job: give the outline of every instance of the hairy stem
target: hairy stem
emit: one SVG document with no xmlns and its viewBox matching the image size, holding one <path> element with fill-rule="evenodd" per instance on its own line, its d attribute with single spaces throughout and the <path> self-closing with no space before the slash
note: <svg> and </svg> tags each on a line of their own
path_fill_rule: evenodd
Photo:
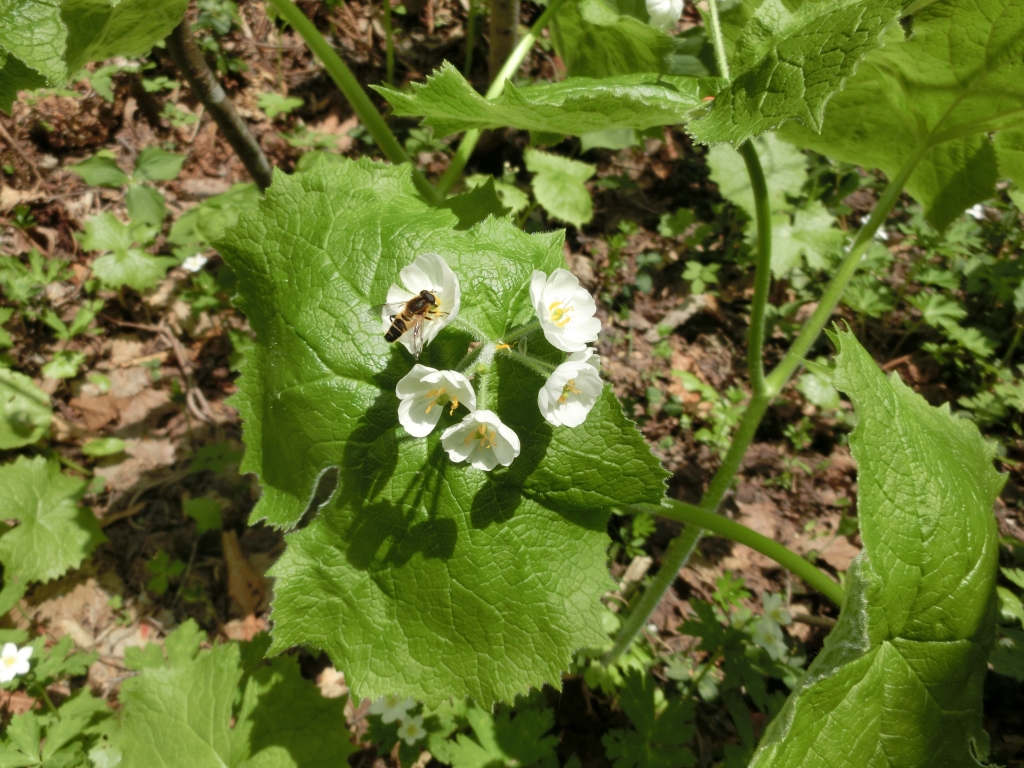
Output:
<svg viewBox="0 0 1024 768">
<path fill-rule="evenodd" d="M 726 456 L 710 482 L 698 508 L 706 512 L 714 513 L 732 482 L 770 402 L 795 372 L 831 316 L 872 238 L 899 197 L 903 187 L 930 145 L 923 142 L 907 160 L 885 189 L 871 215 L 859 231 L 850 250 L 829 284 L 817 308 L 781 362 L 765 379 L 765 391 L 753 396 L 745 411 Z M 691 555 L 700 534 L 699 529 L 691 526 L 672 542 L 662 557 L 661 567 L 621 627 L 613 647 L 605 656 L 605 662 L 611 662 L 628 648 Z"/>
<path fill-rule="evenodd" d="M 711 531 L 744 545 L 772 559 L 799 577 L 838 606 L 842 606 L 844 595 L 843 588 L 822 571 L 801 556 L 779 543 L 731 519 L 676 500 L 667 500 L 660 506 L 645 504 L 631 505 L 630 509 L 647 512 Z"/>
<path fill-rule="evenodd" d="M 534 23 L 527 34 L 521 39 L 491 83 L 485 95 L 486 100 L 496 100 L 503 92 L 505 81 L 513 76 L 539 35 L 566 0 L 550 0 L 546 9 Z M 438 183 L 438 191 L 443 196 L 457 183 L 479 139 L 481 132 L 475 128 L 466 132 L 450 165 Z"/>
<path fill-rule="evenodd" d="M 763 347 L 765 331 L 765 318 L 771 279 L 772 226 L 768 192 L 762 167 L 756 150 L 750 141 L 746 141 L 738 149 L 745 162 L 752 187 L 755 203 L 757 238 L 757 255 L 755 271 L 754 296 L 752 301 L 747 356 L 748 370 L 753 392 L 757 395 L 764 394 L 765 380 L 763 364 Z"/>
<path fill-rule="evenodd" d="M 718 0 L 708 0 L 711 39 L 720 76 L 730 80 L 730 73 L 728 61 L 725 53 L 724 42 L 722 34 L 719 15 Z"/>
<path fill-rule="evenodd" d="M 290 0 L 268 0 L 282 18 L 290 24 L 303 38 L 311 50 L 320 60 L 378 146 L 390 161 L 397 164 L 409 163 L 412 170 L 412 180 L 419 191 L 432 205 L 443 201 L 443 196 L 434 189 L 410 159 L 372 102 L 351 71 L 311 22 Z"/>
<path fill-rule="evenodd" d="M 258 187 L 263 191 L 272 184 L 272 168 L 258 143 L 236 110 L 217 79 L 210 69 L 192 34 L 189 21 L 185 17 L 166 39 L 167 48 L 178 69 L 188 82 L 193 93 L 212 117 Z"/>
</svg>

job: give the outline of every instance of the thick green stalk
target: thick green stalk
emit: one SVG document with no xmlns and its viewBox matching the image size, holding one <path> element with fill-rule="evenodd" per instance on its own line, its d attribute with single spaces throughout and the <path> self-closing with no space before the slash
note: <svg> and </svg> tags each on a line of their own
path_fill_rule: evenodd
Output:
<svg viewBox="0 0 1024 768">
<path fill-rule="evenodd" d="M 521 39 L 491 83 L 485 95 L 486 100 L 495 100 L 502 94 L 506 80 L 512 78 L 536 40 L 558 10 L 565 0 L 550 0 L 547 8 L 534 23 L 527 34 Z M 438 183 L 438 192 L 443 196 L 457 183 L 479 139 L 481 132 L 476 129 L 471 129 L 464 134 L 457 151 L 448 168 Z M 271 0 L 279 2 L 283 0 Z"/>
<path fill-rule="evenodd" d="M 755 394 L 747 407 L 728 451 L 698 506 L 707 513 L 715 512 L 738 471 L 745 453 L 770 402 L 795 372 L 831 316 L 851 278 L 859 266 L 864 252 L 878 228 L 885 220 L 914 169 L 930 146 L 924 142 L 907 160 L 883 192 L 872 214 L 858 233 L 850 250 L 826 290 L 817 308 L 784 358 L 765 380 L 765 391 L 759 395 Z M 634 607 L 618 634 L 613 648 L 604 656 L 606 663 L 613 661 L 628 648 L 689 558 L 699 537 L 699 532 L 691 526 L 672 542 L 662 557 L 661 567 Z"/>
<path fill-rule="evenodd" d="M 720 76 L 730 80 L 730 72 L 727 58 L 725 54 L 724 43 L 721 30 L 719 15 L 718 0 L 708 0 L 710 23 L 710 32 Z"/>
<path fill-rule="evenodd" d="M 801 556 L 779 543 L 751 529 L 724 516 L 679 501 L 666 499 L 661 506 L 646 504 L 632 505 L 628 508 L 669 518 L 690 526 L 702 528 L 745 545 L 775 561 L 799 577 L 838 606 L 843 606 L 844 589 L 822 571 Z"/>
<path fill-rule="evenodd" d="M 358 117 L 387 158 L 395 164 L 410 163 L 413 181 L 419 191 L 432 204 L 440 203 L 443 198 L 414 165 L 376 108 L 351 71 L 311 22 L 290 0 L 268 0 L 282 18 L 290 24 L 303 38 L 313 53 L 321 60 L 329 74 L 353 108 Z"/>
<path fill-rule="evenodd" d="M 768 192 L 762 167 L 756 150 L 750 141 L 746 141 L 738 149 L 745 162 L 754 194 L 757 232 L 757 251 L 754 290 L 748 339 L 747 361 L 752 390 L 755 395 L 763 394 L 765 389 L 765 378 L 763 364 L 763 347 L 765 331 L 765 318 L 771 279 L 772 226 Z"/>
</svg>

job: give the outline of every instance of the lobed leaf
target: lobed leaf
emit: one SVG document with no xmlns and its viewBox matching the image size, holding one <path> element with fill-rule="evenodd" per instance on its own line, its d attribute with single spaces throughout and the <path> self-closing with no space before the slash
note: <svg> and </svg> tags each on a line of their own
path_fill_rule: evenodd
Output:
<svg viewBox="0 0 1024 768">
<path fill-rule="evenodd" d="M 189 621 L 167 639 L 168 660 L 148 659 L 138 675 L 123 682 L 120 699 L 122 705 L 110 734 L 110 758 L 121 755 L 120 766 L 236 766 L 240 768 L 315 768 L 342 765 L 356 749 L 345 726 L 344 698 L 324 699 L 314 685 L 302 678 L 295 658 L 280 658 L 249 671 L 243 665 L 242 646 L 234 642 L 199 651 L 194 622 Z M 185 631 L 184 645 L 175 636 Z"/>
<path fill-rule="evenodd" d="M 706 143 L 732 142 L 737 145 L 750 138 L 794 119 L 801 121 L 810 130 L 820 132 L 827 102 L 843 85 L 865 54 L 879 47 L 881 32 L 896 20 L 900 5 L 896 0 L 874 0 L 785 3 L 781 0 L 766 0 L 754 12 L 736 43 L 731 67 L 734 80 L 718 93 L 708 117 L 690 122 L 688 130 L 699 141 Z"/>
<path fill-rule="evenodd" d="M 259 473 L 264 490 L 251 518 L 287 528 L 315 510 L 307 526 L 286 535 L 287 549 L 275 567 L 274 652 L 302 643 L 326 650 L 358 698 L 400 693 L 434 704 L 450 697 L 471 696 L 483 705 L 549 681 L 555 686 L 575 649 L 602 641 L 599 598 L 609 586 L 605 560 L 607 506 L 662 497 L 664 473 L 609 390 L 580 429 L 554 429 L 543 420 L 535 403 L 542 377 L 500 355 L 496 359 L 497 388 L 491 408 L 522 438 L 522 453 L 508 469 L 487 473 L 448 461 L 440 445 L 440 431 L 462 417 L 445 415 L 428 439 L 410 439 L 398 425 L 395 385 L 414 363 L 402 347 L 385 343 L 373 305 L 382 301 L 401 268 L 426 251 L 441 254 L 462 281 L 460 318 L 426 348 L 421 362 L 436 368 L 454 368 L 474 338 L 495 340 L 532 317 L 527 284 L 533 269 L 550 271 L 562 264 L 562 233 L 527 235 L 507 221 L 488 218 L 467 231 L 457 230 L 453 212 L 429 207 L 411 185 L 408 168 L 344 160 L 290 176 L 279 174 L 256 211 L 245 213 L 217 246 L 238 276 L 239 301 L 258 337 L 245 359 L 236 402 L 244 420 L 247 451 L 241 470 Z M 553 354 L 541 339 L 530 346 Z"/>
<path fill-rule="evenodd" d="M 0 368 L 0 450 L 7 450 L 33 444 L 45 435 L 52 420 L 52 411 L 49 398 L 42 390 L 38 388 L 30 377 L 7 368 Z"/>
<path fill-rule="evenodd" d="M 859 421 L 849 441 L 858 466 L 859 519 L 864 548 L 848 572 L 847 597 L 838 623 L 801 683 L 765 734 L 751 767 L 832 766 L 831 756 L 840 755 L 846 764 L 869 766 L 976 766 L 987 750 L 981 719 L 982 689 L 994 627 L 997 532 L 992 506 L 1005 480 L 992 466 L 993 452 L 972 422 L 951 415 L 948 406 L 933 408 L 894 375 L 888 380 L 850 333 L 839 333 L 834 385 L 851 397 Z"/>
<path fill-rule="evenodd" d="M 611 129 L 641 129 L 684 122 L 690 111 L 702 103 L 698 79 L 647 74 L 622 75 L 604 78 L 572 77 L 561 82 L 517 88 L 511 81 L 506 82 L 502 95 L 495 102 L 484 99 L 450 63 L 446 62 L 423 84 L 413 83 L 411 94 L 384 86 L 373 86 L 390 102 L 397 116 L 423 116 L 423 123 L 433 126 L 439 137 L 472 129 L 490 129 L 509 126 L 517 129 L 565 135 L 575 135 Z"/>
<path fill-rule="evenodd" d="M 48 581 L 64 574 L 68 569 L 78 567 L 86 556 L 99 544 L 106 540 L 90 510 L 80 507 L 78 502 L 85 490 L 87 482 L 62 475 L 57 461 L 48 462 L 41 457 L 29 458 L 20 455 L 14 462 L 0 467 L 0 498 L 4 499 L 4 519 L 17 521 L 17 525 L 0 535 L 0 561 L 4 566 L 5 577 L 14 577 L 26 584 L 31 581 Z"/>
<path fill-rule="evenodd" d="M 596 166 L 527 147 L 524 153 L 524 160 L 527 170 L 535 174 L 531 184 L 536 199 L 553 217 L 579 227 L 593 218 L 593 205 L 591 196 L 583 183 L 596 173 Z"/>
<path fill-rule="evenodd" d="M 918 149 L 926 151 L 905 187 L 923 205 L 930 224 L 941 230 L 973 204 L 994 196 L 996 180 L 1002 175 L 1020 179 L 1021 166 L 1017 134 L 993 142 L 990 133 L 1019 126 L 1024 112 L 1024 7 L 1014 0 L 980 0 L 970 3 L 942 0 L 926 5 L 908 19 L 909 33 L 895 26 L 885 34 L 885 47 L 869 54 L 844 89 L 829 104 L 819 133 L 791 123 L 782 132 L 790 140 L 839 160 L 882 169 L 891 178 Z"/>
</svg>

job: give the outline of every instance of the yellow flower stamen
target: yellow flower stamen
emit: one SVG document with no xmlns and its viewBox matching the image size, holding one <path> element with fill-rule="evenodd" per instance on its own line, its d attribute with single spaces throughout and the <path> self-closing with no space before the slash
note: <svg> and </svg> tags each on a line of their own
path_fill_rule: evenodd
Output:
<svg viewBox="0 0 1024 768">
<path fill-rule="evenodd" d="M 431 399 L 431 403 L 427 407 L 425 413 L 429 414 L 434 406 L 440 404 L 441 400 L 446 396 L 446 388 L 442 387 L 442 388 L 431 390 L 426 393 L 425 397 Z"/>
<path fill-rule="evenodd" d="M 496 345 L 495 349 L 498 350 L 511 349 L 511 345 L 506 343 L 501 343 Z"/>
<path fill-rule="evenodd" d="M 464 445 L 474 441 L 479 441 L 479 450 L 485 450 L 494 448 L 496 435 L 495 431 L 489 428 L 482 423 L 478 428 L 469 434 L 464 441 Z"/>
<path fill-rule="evenodd" d="M 576 389 L 574 379 L 570 379 L 563 388 L 563 393 L 558 399 L 559 402 L 563 404 L 567 402 L 567 398 L 569 394 L 583 394 L 580 390 Z"/>
<path fill-rule="evenodd" d="M 449 415 L 453 415 L 454 411 L 458 408 L 459 404 L 458 398 L 454 397 L 451 401 L 451 405 Z"/>
<path fill-rule="evenodd" d="M 574 310 L 574 306 L 566 306 L 562 301 L 554 301 L 549 306 L 550 321 L 559 328 L 563 327 L 569 323 L 571 319 L 571 314 Z"/>
</svg>

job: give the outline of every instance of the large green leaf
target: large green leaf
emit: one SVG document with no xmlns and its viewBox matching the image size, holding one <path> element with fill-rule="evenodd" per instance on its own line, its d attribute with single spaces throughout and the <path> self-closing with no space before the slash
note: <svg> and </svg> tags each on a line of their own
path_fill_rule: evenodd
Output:
<svg viewBox="0 0 1024 768">
<path fill-rule="evenodd" d="M 838 623 L 801 683 L 767 731 L 751 768 L 823 767 L 837 765 L 948 768 L 977 766 L 971 750 L 983 757 L 988 743 L 982 729 L 982 688 L 994 625 L 998 546 L 993 504 L 1005 480 L 992 466 L 994 452 L 971 422 L 951 415 L 947 406 L 933 408 L 894 375 L 888 380 L 852 335 L 840 332 L 833 384 L 852 398 L 858 422 L 849 442 L 858 466 L 858 516 L 864 548 L 848 572 L 847 595 Z"/>
<path fill-rule="evenodd" d="M 703 143 L 731 142 L 737 144 L 795 118 L 816 132 L 820 130 L 828 101 L 843 85 L 865 54 L 880 45 L 880 36 L 885 27 L 896 20 L 900 3 L 896 0 L 832 0 L 789 3 L 782 0 L 766 0 L 755 12 L 737 41 L 730 66 L 734 80 L 717 95 L 709 115 L 690 124 L 689 132 Z"/>
<path fill-rule="evenodd" d="M 530 183 L 538 203 L 553 217 L 579 227 L 593 218 L 593 205 L 591 196 L 583 183 L 596 173 L 597 166 L 528 147 L 524 153 L 524 160 L 527 170 L 535 174 Z"/>
<path fill-rule="evenodd" d="M 38 388 L 30 377 L 6 368 L 0 368 L 0 451 L 16 448 L 37 442 L 46 432 L 52 420 L 52 411 L 48 395 Z"/>
<path fill-rule="evenodd" d="M 571 77 L 603 78 L 636 73 L 690 74 L 671 69 L 672 57 L 679 47 L 672 37 L 648 25 L 645 20 L 623 12 L 603 0 L 566 0 L 551 21 L 550 30 L 553 42 Z"/>
<path fill-rule="evenodd" d="M 14 55 L 23 63 L 53 81 L 59 81 L 67 76 L 67 69 L 63 57 L 68 32 L 60 18 L 60 0 L 0 0 L 0 50 Z"/>
<path fill-rule="evenodd" d="M 891 176 L 919 149 L 927 150 L 905 188 L 924 205 L 929 222 L 941 230 L 970 205 L 995 195 L 995 181 L 1002 175 L 1017 175 L 1015 142 L 993 144 L 990 133 L 1019 126 L 1024 118 L 1024 6 L 1017 0 L 978 0 L 969 4 L 958 0 L 940 0 L 923 8 L 910 19 L 911 30 L 894 27 L 885 34 L 885 47 L 869 54 L 841 93 L 828 104 L 820 134 L 790 122 L 783 131 L 787 138 L 836 159 L 881 169 Z M 1000 163 L 1008 167 L 1000 175 Z"/>
<path fill-rule="evenodd" d="M 21 455 L 12 463 L 0 467 L 0 498 L 4 499 L 3 514 L 5 519 L 18 521 L 16 525 L 0 535 L 0 561 L 4 566 L 5 578 L 14 577 L 26 584 L 31 581 L 48 581 L 64 574 L 68 569 L 79 566 L 84 558 L 100 543 L 106 540 L 90 510 L 80 507 L 77 502 L 86 489 L 87 482 L 62 475 L 57 461 L 48 462 L 40 456 L 30 459 Z"/>
<path fill-rule="evenodd" d="M 425 252 L 440 253 L 461 280 L 462 304 L 458 319 L 425 350 L 421 362 L 436 368 L 454 368 L 475 336 L 486 344 L 532 318 L 527 284 L 533 269 L 550 271 L 562 265 L 562 233 L 527 235 L 506 221 L 490 218 L 462 232 L 452 211 L 430 208 L 414 191 L 407 168 L 344 160 L 290 176 L 279 173 L 256 211 L 245 213 L 217 246 L 238 275 L 239 302 L 257 334 L 257 345 L 247 354 L 235 403 L 244 418 L 247 453 L 241 470 L 259 473 L 264 489 L 252 519 L 293 527 L 310 507 L 320 480 L 337 490 L 304 527 L 287 535 L 287 549 L 275 566 L 274 651 L 301 643 L 325 649 L 359 698 L 399 693 L 430 702 L 469 695 L 485 705 L 547 681 L 556 685 L 574 650 L 601 641 L 599 598 L 610 585 L 605 564 L 606 506 L 662 497 L 664 474 L 609 389 L 579 429 L 552 428 L 542 419 L 535 400 L 543 378 L 502 354 L 496 360 L 489 405 L 520 437 L 523 451 L 508 469 L 487 473 L 448 461 L 440 445 L 440 428 L 425 439 L 411 439 L 398 427 L 395 385 L 414 363 L 402 347 L 384 342 L 379 315 L 371 314 L 403 267 Z M 562 359 L 539 337 L 530 341 L 531 351 Z M 462 418 L 443 414 L 441 428 Z"/>
<path fill-rule="evenodd" d="M 168 659 L 164 664 L 158 649 L 154 660 L 146 657 L 140 674 L 125 681 L 120 694 L 121 707 L 109 737 L 110 766 L 119 754 L 121 768 L 168 766 L 256 768 L 332 768 L 346 764 L 346 757 L 357 750 L 345 725 L 344 698 L 325 699 L 314 685 L 302 678 L 295 657 L 282 657 L 247 671 L 239 643 L 230 643 L 199 651 L 194 622 L 189 621 L 167 639 Z M 188 647 L 176 637 L 188 631 Z"/>
<path fill-rule="evenodd" d="M 8 112 L 18 90 L 34 89 L 46 84 L 59 85 L 77 73 L 84 64 L 117 56 L 131 57 L 141 55 L 166 36 L 181 20 L 187 7 L 187 0 L 0 0 L 0 109 Z"/>
<path fill-rule="evenodd" d="M 181 20 L 188 5 L 188 0 L 62 0 L 61 14 L 67 26 L 68 34 L 66 58 L 69 76 L 73 74 L 87 62 L 104 60 L 116 56 L 132 57 L 144 54 L 156 43 L 166 37 Z"/>
<path fill-rule="evenodd" d="M 438 135 L 446 135 L 471 129 L 490 129 L 508 126 L 523 130 L 566 135 L 576 135 L 609 129 L 644 129 L 654 126 L 682 123 L 690 111 L 701 104 L 699 81 L 695 78 L 664 76 L 652 74 L 625 75 L 601 79 L 577 77 L 554 83 L 518 88 L 508 81 L 499 100 L 488 101 L 475 91 L 455 67 L 446 62 L 425 84 L 413 84 L 411 94 L 384 86 L 374 87 L 390 101 L 397 115 L 422 116 L 424 123 L 433 126 Z"/>
</svg>

